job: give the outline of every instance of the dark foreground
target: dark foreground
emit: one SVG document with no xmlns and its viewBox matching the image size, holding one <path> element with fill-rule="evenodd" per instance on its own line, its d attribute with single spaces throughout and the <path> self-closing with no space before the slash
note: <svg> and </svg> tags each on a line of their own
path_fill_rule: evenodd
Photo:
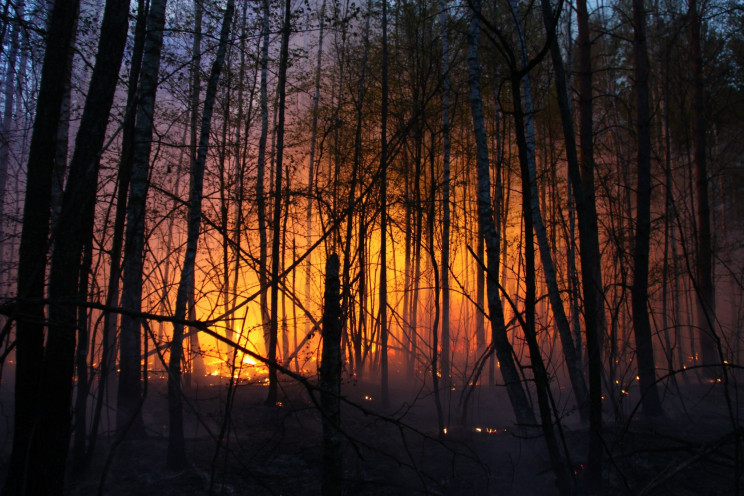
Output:
<svg viewBox="0 0 744 496">
<path fill-rule="evenodd" d="M 153 381 L 150 386 L 145 414 L 149 438 L 113 445 L 109 436 L 102 437 L 95 460 L 85 476 L 69 476 L 67 494 L 85 496 L 98 494 L 113 495 L 320 495 L 321 453 L 321 418 L 303 386 L 284 382 L 278 406 L 264 406 L 266 387 L 254 384 L 238 386 L 228 428 L 224 429 L 226 386 L 202 386 L 193 390 L 187 411 L 187 454 L 191 467 L 178 472 L 165 469 L 167 410 L 164 385 Z M 445 412 L 447 434 L 438 437 L 434 398 L 422 392 L 394 390 L 390 408 L 381 408 L 377 385 L 362 383 L 345 383 L 344 395 L 362 408 L 343 404 L 345 495 L 546 495 L 558 493 L 539 431 L 518 431 L 511 422 L 511 414 L 503 388 L 482 387 L 474 392 L 465 422 L 459 412 L 460 391 L 454 391 Z M 624 399 L 623 412 L 616 421 L 611 408 L 606 412 L 604 494 L 709 495 L 744 494 L 744 461 L 741 455 L 743 433 L 739 427 L 744 409 L 735 387 L 716 384 L 669 386 L 663 399 L 667 414 L 663 419 L 645 419 L 633 410 L 633 391 Z M 581 485 L 585 459 L 587 435 L 577 417 L 566 406 L 562 442 L 567 449 L 577 482 Z M 8 394 L 3 396 L 2 477 L 10 448 Z"/>
</svg>

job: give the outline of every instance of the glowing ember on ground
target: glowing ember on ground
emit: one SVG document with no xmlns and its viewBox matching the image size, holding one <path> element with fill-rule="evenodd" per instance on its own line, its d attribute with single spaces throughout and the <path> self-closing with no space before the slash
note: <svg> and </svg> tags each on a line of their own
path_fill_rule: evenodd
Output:
<svg viewBox="0 0 744 496">
<path fill-rule="evenodd" d="M 476 427 L 475 426 L 474 431 L 478 433 L 485 433 L 489 435 L 496 434 L 500 433 L 502 431 L 497 428 L 485 427 L 486 428 L 480 427 Z M 504 429 L 503 432 L 506 432 L 506 429 Z"/>
</svg>

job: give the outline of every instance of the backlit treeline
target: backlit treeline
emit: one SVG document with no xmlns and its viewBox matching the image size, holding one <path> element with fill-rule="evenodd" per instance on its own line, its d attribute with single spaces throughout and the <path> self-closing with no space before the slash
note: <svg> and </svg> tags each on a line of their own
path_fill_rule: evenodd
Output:
<svg viewBox="0 0 744 496">
<path fill-rule="evenodd" d="M 113 411 L 118 439 L 146 435 L 142 413 L 147 381 L 168 379 L 170 467 L 185 466 L 182 399 L 192 386 L 266 380 L 269 404 L 277 402 L 277 384 L 289 370 L 315 380 L 321 357 L 326 260 L 338 255 L 343 379 L 379 382 L 383 402 L 404 383 L 434 393 L 440 431 L 467 411 L 470 385 L 506 385 L 516 423 L 541 425 L 560 490 L 567 494 L 574 483 L 553 429 L 556 418 L 574 410 L 590 426 L 590 486 L 601 483 L 603 405 L 619 421 L 640 401 L 649 416 L 664 412 L 660 388 L 678 381 L 728 381 L 728 365 L 740 363 L 742 338 L 742 132 L 744 49 L 741 9 L 726 1 L 521 2 L 516 0 L 399 2 L 195 0 L 105 1 L 24 1 L 3 3 L 0 166 L 3 388 L 16 388 L 13 451 L 4 494 L 61 493 L 67 459 L 82 472 L 96 453 L 97 439 Z"/>
</svg>

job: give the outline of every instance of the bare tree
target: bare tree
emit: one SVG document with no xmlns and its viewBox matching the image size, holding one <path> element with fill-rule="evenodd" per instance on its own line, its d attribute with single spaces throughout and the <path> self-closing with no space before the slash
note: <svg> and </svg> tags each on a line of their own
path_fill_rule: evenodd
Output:
<svg viewBox="0 0 744 496">
<path fill-rule="evenodd" d="M 117 399 L 117 429 L 121 435 L 128 432 L 133 436 L 144 436 L 144 424 L 141 413 L 142 395 L 140 362 L 141 354 L 141 329 L 139 319 L 131 314 L 141 311 L 142 297 L 146 197 L 149 187 L 150 154 L 152 145 L 153 119 L 165 20 L 166 0 L 152 0 L 149 9 L 141 72 L 138 84 L 137 98 L 138 102 L 134 132 L 133 156 L 127 213 L 127 221 L 124 246 L 122 300 L 120 305 L 128 312 L 121 316 L 120 353 L 120 369 Z"/>
<path fill-rule="evenodd" d="M 633 52 L 636 96 L 637 150 L 637 161 L 636 224 L 632 297 L 633 322 L 643 407 L 645 413 L 654 416 L 662 414 L 661 403 L 657 391 L 654 356 L 648 305 L 648 291 L 649 251 L 651 224 L 650 217 L 651 185 L 651 157 L 649 93 L 648 79 L 649 75 L 646 32 L 646 14 L 643 0 L 633 0 Z"/>
<path fill-rule="evenodd" d="M 447 29 L 446 0 L 440 0 L 440 14 L 439 18 L 443 50 L 443 76 L 442 127 L 443 162 L 442 235 L 442 269 L 441 273 L 442 299 L 442 376 L 447 384 L 450 377 L 450 294 L 449 281 L 450 259 L 450 210 L 451 164 L 450 109 L 451 101 L 450 60 L 451 56 Z"/>
<path fill-rule="evenodd" d="M 40 438 L 36 430 L 40 421 L 41 399 L 40 394 L 43 390 L 44 323 L 44 307 L 43 303 L 51 205 L 51 186 L 56 148 L 56 139 L 64 88 L 57 83 L 63 79 L 67 67 L 68 55 L 74 41 L 74 31 L 79 5 L 78 0 L 55 0 L 50 13 L 45 52 L 28 161 L 26 190 L 18 272 L 18 302 L 15 309 L 16 323 L 16 371 L 13 446 L 3 493 L 8 495 L 25 494 L 61 494 L 64 463 L 49 468 L 50 472 L 46 473 L 38 454 L 48 440 Z M 70 370 L 68 379 L 73 378 Z"/>
<path fill-rule="evenodd" d="M 706 366 L 704 373 L 708 376 L 716 376 L 717 372 L 716 368 L 710 366 L 720 362 L 716 348 L 718 339 L 715 330 L 715 287 L 713 281 L 713 261 L 711 238 L 710 205 L 708 195 L 707 146 L 707 127 L 705 109 L 704 69 L 701 42 L 701 12 L 697 0 L 688 0 L 689 37 L 691 52 L 691 67 L 693 74 L 693 128 L 696 200 L 698 233 L 696 249 L 697 265 L 697 318 L 702 364 Z"/>
<path fill-rule="evenodd" d="M 72 383 L 76 327 L 79 334 L 77 359 L 78 379 L 77 384 L 75 453 L 74 464 L 78 470 L 84 466 L 87 428 L 85 423 L 88 388 L 86 377 L 87 365 L 87 351 L 90 345 L 86 325 L 80 326 L 78 315 L 88 295 L 88 265 L 85 261 L 93 235 L 100 155 L 103 149 L 105 134 L 123 57 L 128 26 L 128 5 L 108 0 L 104 13 L 97 55 L 76 140 L 55 234 L 55 242 L 52 257 L 49 294 L 53 303 L 50 307 L 50 321 L 44 382 L 56 393 L 45 395 L 49 398 L 58 398 L 54 406 L 45 409 L 43 425 L 50 430 L 44 437 L 59 439 L 60 445 L 49 449 L 61 454 L 66 453 L 68 439 L 63 435 L 69 430 Z"/>
<path fill-rule="evenodd" d="M 579 31 L 580 124 L 582 160 L 580 169 L 564 65 L 555 34 L 554 14 L 548 0 L 541 0 L 545 28 L 549 35 L 555 37 L 550 49 L 555 74 L 556 92 L 562 123 L 570 181 L 579 220 L 579 239 L 581 250 L 581 270 L 584 301 L 587 348 L 589 359 L 590 445 L 588 469 L 592 479 L 590 485 L 596 489 L 601 471 L 602 445 L 601 343 L 605 328 L 603 304 L 604 299 L 601 274 L 601 258 L 598 239 L 597 216 L 594 194 L 593 121 L 592 98 L 591 47 L 588 30 L 588 14 L 585 0 L 578 0 L 577 7 Z M 576 350 L 579 355 L 581 347 L 579 342 Z"/>
<path fill-rule="evenodd" d="M 184 328 L 183 321 L 186 316 L 186 308 L 189 298 L 193 301 L 194 275 L 198 241 L 200 232 L 202 212 L 203 182 L 213 113 L 220 75 L 224 64 L 234 11 L 234 0 L 228 0 L 221 28 L 218 49 L 212 66 L 207 85 L 201 123 L 198 147 L 195 160 L 192 164 L 188 205 L 188 228 L 186 250 L 180 281 L 177 292 L 174 327 L 170 353 L 168 383 L 169 415 L 169 438 L 167 464 L 171 469 L 180 469 L 187 465 L 184 442 L 181 379 L 181 363 L 183 356 L 183 342 Z"/>
<path fill-rule="evenodd" d="M 320 372 L 321 402 L 323 410 L 323 457 L 322 492 L 323 496 L 338 496 L 342 494 L 342 479 L 343 475 L 340 422 L 341 369 L 341 348 L 342 318 L 340 301 L 339 260 L 337 254 L 332 254 L 327 258 L 326 267 L 323 324 L 322 332 L 323 336 L 322 362 Z"/>
<path fill-rule="evenodd" d="M 280 268 L 281 214 L 284 153 L 285 115 L 287 69 L 289 60 L 289 41 L 291 30 L 291 0 L 286 0 L 284 8 L 277 88 L 278 94 L 278 122 L 276 130 L 276 161 L 274 191 L 273 227 L 272 240 L 271 297 L 271 309 L 269 339 L 269 347 L 267 351 L 267 358 L 272 362 L 276 362 L 276 356 L 278 332 L 278 299 Z M 278 389 L 276 368 L 270 366 L 269 373 L 269 389 L 266 403 L 272 405 L 276 403 Z"/>
<path fill-rule="evenodd" d="M 388 296 L 387 291 L 387 181 L 388 154 L 387 131 L 388 107 L 388 79 L 387 0 L 382 0 L 382 68 L 381 141 L 380 164 L 381 168 L 380 181 L 380 258 L 379 315 L 381 347 L 380 351 L 381 379 L 381 393 L 382 401 L 385 406 L 389 405 L 388 335 L 389 331 L 387 317 Z"/>
<path fill-rule="evenodd" d="M 513 350 L 507 336 L 503 310 L 498 288 L 497 269 L 500 259 L 499 252 L 500 248 L 493 216 L 488 148 L 480 86 L 480 72 L 478 62 L 478 45 L 480 34 L 480 0 L 475 0 L 472 5 L 473 11 L 468 33 L 468 56 L 470 99 L 477 153 L 477 194 L 479 230 L 484 239 L 486 249 L 487 287 L 487 300 L 492 332 L 491 342 L 500 362 L 502 374 L 517 422 L 524 425 L 535 425 L 535 419 L 519 376 L 513 356 Z"/>
</svg>

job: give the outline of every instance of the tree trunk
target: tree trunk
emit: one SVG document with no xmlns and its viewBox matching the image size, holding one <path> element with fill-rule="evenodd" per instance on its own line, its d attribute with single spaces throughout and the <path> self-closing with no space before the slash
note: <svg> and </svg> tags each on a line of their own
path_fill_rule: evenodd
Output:
<svg viewBox="0 0 744 496">
<path fill-rule="evenodd" d="M 106 305 L 111 308 L 119 305 L 119 285 L 127 199 L 131 173 L 136 105 L 136 96 L 143 53 L 147 13 L 144 0 L 138 0 L 137 15 L 128 89 L 126 111 L 122 128 L 122 147 L 117 180 L 117 200 L 113 230 L 106 299 Z M 114 363 L 116 354 L 115 345 L 117 330 L 117 314 L 105 311 L 104 316 L 100 366 L 100 377 L 87 454 L 89 460 L 95 452 L 99 424 L 105 399 L 109 404 L 109 393 L 113 388 L 108 388 L 108 383 L 114 372 Z"/>
<path fill-rule="evenodd" d="M 45 360 L 43 381 L 49 385 L 46 406 L 43 411 L 40 434 L 45 440 L 48 449 L 55 452 L 63 473 L 69 439 L 69 429 L 75 342 L 75 330 L 79 323 L 79 306 L 87 299 L 88 267 L 83 262 L 86 249 L 92 241 L 100 155 L 102 151 L 110 110 L 112 106 L 127 35 L 129 10 L 127 5 L 117 1 L 107 1 L 102 22 L 98 51 L 75 144 L 67 185 L 63 194 L 52 259 L 49 294 L 54 303 L 50 307 L 50 324 Z M 85 448 L 85 422 L 76 429 L 76 469 L 82 468 Z M 86 356 L 89 344 L 82 326 L 80 332 L 79 352 Z M 87 385 L 78 378 L 78 394 L 87 394 Z M 85 419 L 84 410 L 76 409 L 77 418 Z M 83 359 L 79 373 L 85 370 L 87 362 Z M 55 466 L 54 460 L 47 460 L 44 465 Z M 48 444 L 53 438 L 57 444 L 52 449 Z M 57 401 L 53 405 L 50 399 L 56 397 Z M 79 404 L 85 405 L 84 398 Z"/>
<path fill-rule="evenodd" d="M 211 123 L 220 76 L 224 63 L 234 10 L 234 0 L 228 0 L 222 24 L 217 54 L 211 69 L 206 91 L 196 158 L 192 165 L 188 211 L 188 227 L 186 251 L 176 300 L 175 319 L 169 364 L 168 385 L 169 415 L 169 438 L 167 460 L 167 466 L 172 469 L 183 469 L 187 464 L 184 441 L 181 380 L 181 361 L 183 357 L 183 343 L 184 327 L 182 322 L 185 318 L 187 302 L 193 294 L 195 264 L 202 212 L 203 182 L 211 128 Z"/>
<path fill-rule="evenodd" d="M 478 14 L 474 13 L 471 19 L 468 34 L 468 53 L 470 100 L 477 151 L 477 191 L 479 230 L 484 239 L 486 250 L 487 284 L 487 299 L 492 331 L 492 342 L 500 363 L 500 367 L 517 423 L 524 425 L 535 425 L 535 419 L 519 376 L 513 357 L 513 350 L 506 333 L 503 310 L 499 296 L 498 280 L 494 278 L 500 259 L 499 254 L 500 250 L 493 217 L 488 150 L 480 85 L 480 73 L 478 61 L 478 43 L 480 32 Z M 480 12 L 480 0 L 473 0 L 473 10 Z"/>
<path fill-rule="evenodd" d="M 286 86 L 286 78 L 289 55 L 289 41 L 291 26 L 291 0 L 286 0 L 285 4 L 278 74 L 278 123 L 276 131 L 276 167 L 275 172 L 272 252 L 271 289 L 271 309 L 269 347 L 266 357 L 272 362 L 276 362 L 276 353 L 278 333 L 278 296 L 280 268 L 280 258 L 282 186 L 284 150 Z M 269 389 L 266 403 L 272 405 L 276 403 L 278 389 L 276 368 L 269 367 Z"/>
<path fill-rule="evenodd" d="M 148 16 L 141 71 L 137 94 L 138 101 L 133 140 L 131 179 L 130 183 L 124 248 L 122 297 L 121 306 L 130 313 L 141 311 L 142 298 L 146 196 L 149 188 L 148 174 L 150 167 L 150 155 L 152 142 L 153 118 L 165 21 L 166 0 L 151 0 Z M 141 413 L 142 395 L 140 362 L 141 358 L 141 329 L 139 319 L 124 313 L 121 318 L 120 349 L 120 371 L 117 398 L 117 430 L 122 436 L 128 433 L 135 437 L 145 436 L 144 425 Z"/>
<path fill-rule="evenodd" d="M 55 163 L 52 178 L 50 231 L 55 234 L 62 203 L 62 197 L 67 171 L 69 148 L 70 122 L 71 118 L 70 111 L 72 94 L 72 72 L 74 60 L 74 49 L 68 53 L 66 71 L 62 83 L 64 91 L 60 112 L 60 120 L 57 132 Z M 73 34 L 73 43 L 77 36 L 79 17 L 79 11 Z M 52 246 L 55 239 L 53 235 Z"/>
<path fill-rule="evenodd" d="M 351 175 L 346 205 L 351 206 L 356 199 L 356 189 L 362 161 L 362 148 L 363 114 L 366 91 L 366 77 L 369 48 L 369 27 L 371 15 L 371 2 L 368 2 L 363 41 L 364 45 L 361 63 L 361 72 L 358 82 L 358 92 L 355 104 L 356 116 L 353 157 Z M 354 209 L 350 208 L 347 215 L 346 231 L 343 248 L 344 263 L 342 273 L 342 282 L 344 290 L 342 296 L 342 312 L 346 315 L 350 315 L 351 307 L 350 297 L 351 289 L 350 273 L 352 260 L 352 247 L 354 216 Z M 351 320 L 346 318 L 341 327 L 347 330 L 351 328 Z M 363 223 L 364 219 L 360 217 L 359 222 Z M 359 237 L 360 248 L 363 242 Z M 364 305 L 363 299 L 359 304 Z M 364 313 L 361 308 L 359 312 Z M 361 326 L 357 331 L 361 331 Z"/>
<path fill-rule="evenodd" d="M 432 328 L 432 349 L 431 364 L 432 382 L 438 427 L 437 433 L 440 438 L 445 434 L 445 426 L 440 391 L 441 387 L 439 382 L 440 372 L 438 365 L 439 354 L 438 329 L 440 318 L 440 275 L 436 255 L 434 239 L 436 210 L 436 195 L 437 185 L 435 171 L 434 148 L 434 136 L 432 136 L 430 170 L 431 177 L 428 219 L 428 250 L 432 265 L 434 285 L 434 314 Z M 443 368 L 441 374 L 445 389 L 449 390 L 449 382 Z M 444 354 L 444 342 L 441 353 Z"/>
<path fill-rule="evenodd" d="M 579 28 L 579 77 L 580 81 L 579 98 L 581 141 L 581 170 L 579 163 L 564 64 L 556 41 L 551 46 L 551 55 L 555 72 L 556 90 L 564 136 L 570 183 L 578 216 L 582 282 L 585 306 L 585 319 L 589 372 L 589 404 L 590 442 L 588 459 L 589 483 L 590 490 L 597 490 L 601 473 L 602 443 L 601 341 L 606 329 L 603 304 L 604 300 L 601 271 L 601 257 L 599 249 L 597 219 L 594 192 L 593 124 L 592 91 L 591 46 L 589 38 L 588 13 L 585 0 L 577 0 L 577 20 Z M 556 31 L 552 21 L 554 16 L 548 0 L 542 0 L 543 21 L 547 32 Z"/>
<path fill-rule="evenodd" d="M 44 348 L 44 305 L 40 302 L 44 296 L 44 284 L 49 232 L 51 187 L 56 147 L 56 139 L 64 88 L 58 82 L 64 79 L 69 52 L 74 40 L 74 27 L 79 5 L 78 0 L 55 0 L 49 19 L 46 46 L 29 154 L 18 272 L 18 289 L 16 349 L 16 371 L 13 446 L 3 493 L 8 495 L 23 494 L 62 494 L 64 468 L 39 465 L 40 460 L 35 449 L 35 432 L 41 421 L 39 414 L 39 394 L 43 388 L 42 363 Z M 68 380 L 73 377 L 70 370 Z"/>
<path fill-rule="evenodd" d="M 447 31 L 446 12 L 447 0 L 440 0 L 440 23 L 443 51 L 443 91 L 442 114 L 443 164 L 443 189 L 442 206 L 443 210 L 442 231 L 442 268 L 441 273 L 442 305 L 442 377 L 447 385 L 450 380 L 450 302 L 449 279 L 450 253 L 450 160 L 451 151 L 450 128 L 450 79 L 449 75 L 450 67 L 450 51 Z"/>
<path fill-rule="evenodd" d="M 379 314 L 381 346 L 380 364 L 381 368 L 381 394 L 383 406 L 389 406 L 388 350 L 387 346 L 388 338 L 387 305 L 387 168 L 388 154 L 387 131 L 388 103 L 388 63 L 387 18 L 387 0 L 382 0 L 382 87 L 381 124 L 381 147 L 380 162 L 381 166 L 380 189 L 380 212 L 381 216 L 380 229 L 380 276 L 379 299 L 380 303 Z"/>
<path fill-rule="evenodd" d="M 522 166 L 523 201 L 528 204 L 533 228 L 536 235 L 550 302 L 557 328 L 561 341 L 571 384 L 581 416 L 585 418 L 588 412 L 588 394 L 583 377 L 581 358 L 576 351 L 571 333 L 570 324 L 566 316 L 558 286 L 556 270 L 540 208 L 536 174 L 536 160 L 534 115 L 531 91 L 531 79 L 529 74 L 523 74 L 521 79 L 512 76 L 512 91 L 514 107 L 515 126 L 520 162 Z M 518 20 L 517 4 L 512 0 L 510 3 L 517 30 L 517 41 L 522 67 L 528 66 L 526 43 L 521 25 Z M 525 222 L 525 236 L 527 245 L 532 243 L 532 232 Z"/>
<path fill-rule="evenodd" d="M 12 30 L 3 90 L 4 96 L 2 119 L 0 126 L 0 215 L 5 202 L 7 180 L 11 146 L 14 141 L 13 119 L 16 90 L 16 65 L 21 42 L 22 19 L 25 9 L 25 0 L 19 0 L 16 6 L 16 10 L 18 18 L 12 25 Z M 0 262 L 4 260 L 2 247 L 0 247 Z M 0 226 L 0 233 L 3 231 L 2 226 Z"/>
<path fill-rule="evenodd" d="M 321 486 L 323 496 L 341 496 L 343 486 L 342 479 L 343 475 L 340 424 L 341 364 L 341 348 L 342 316 L 340 302 L 339 257 L 334 253 L 330 255 L 326 263 L 325 298 L 323 317 L 323 339 L 322 360 L 320 372 L 321 402 L 323 410 L 323 465 Z"/>
<path fill-rule="evenodd" d="M 718 338 L 715 331 L 715 287 L 713 283 L 713 262 L 711 236 L 710 207 L 708 195 L 708 180 L 706 151 L 707 147 L 703 63 L 703 57 L 701 45 L 701 23 L 697 0 L 689 0 L 689 32 L 691 52 L 691 67 L 693 74 L 693 122 L 696 201 L 698 230 L 697 245 L 697 284 L 698 288 L 697 309 L 697 321 L 702 363 L 705 367 L 704 374 L 710 377 L 717 377 L 718 371 L 713 365 L 720 362 L 717 348 Z"/>
<path fill-rule="evenodd" d="M 262 40 L 261 56 L 260 97 L 261 129 L 258 146 L 256 189 L 257 217 L 259 240 L 259 288 L 261 292 L 259 305 L 261 313 L 264 342 L 267 355 L 270 344 L 270 331 L 268 305 L 267 282 L 267 223 L 265 189 L 265 174 L 268 131 L 268 60 L 270 25 L 269 17 L 270 13 L 269 0 L 262 0 L 262 29 L 261 34 Z"/>
<path fill-rule="evenodd" d="M 320 96 L 322 61 L 325 21 L 325 16 L 326 0 L 323 0 L 319 14 L 319 20 L 318 47 L 314 85 L 314 89 L 312 109 L 312 118 L 310 142 L 310 149 L 308 161 L 308 175 L 306 216 L 305 220 L 306 224 L 306 251 L 309 252 L 312 245 L 313 234 L 312 223 L 313 221 L 312 214 L 315 174 L 315 159 L 318 124 L 318 112 Z M 312 297 L 311 286 L 312 254 L 308 253 L 306 262 L 305 275 L 305 300 L 309 303 Z M 308 320 L 305 329 L 305 334 L 309 333 L 312 325 Z"/>
<path fill-rule="evenodd" d="M 649 317 L 648 298 L 649 246 L 650 242 L 651 160 L 649 93 L 648 77 L 649 73 L 646 34 L 646 16 L 643 0 L 633 0 L 633 50 L 635 75 L 637 134 L 638 138 L 637 151 L 638 172 L 636 202 L 636 224 L 632 294 L 633 322 L 638 360 L 638 370 L 643 409 L 646 414 L 653 416 L 661 415 L 662 411 L 657 389 L 651 327 Z"/>
</svg>

